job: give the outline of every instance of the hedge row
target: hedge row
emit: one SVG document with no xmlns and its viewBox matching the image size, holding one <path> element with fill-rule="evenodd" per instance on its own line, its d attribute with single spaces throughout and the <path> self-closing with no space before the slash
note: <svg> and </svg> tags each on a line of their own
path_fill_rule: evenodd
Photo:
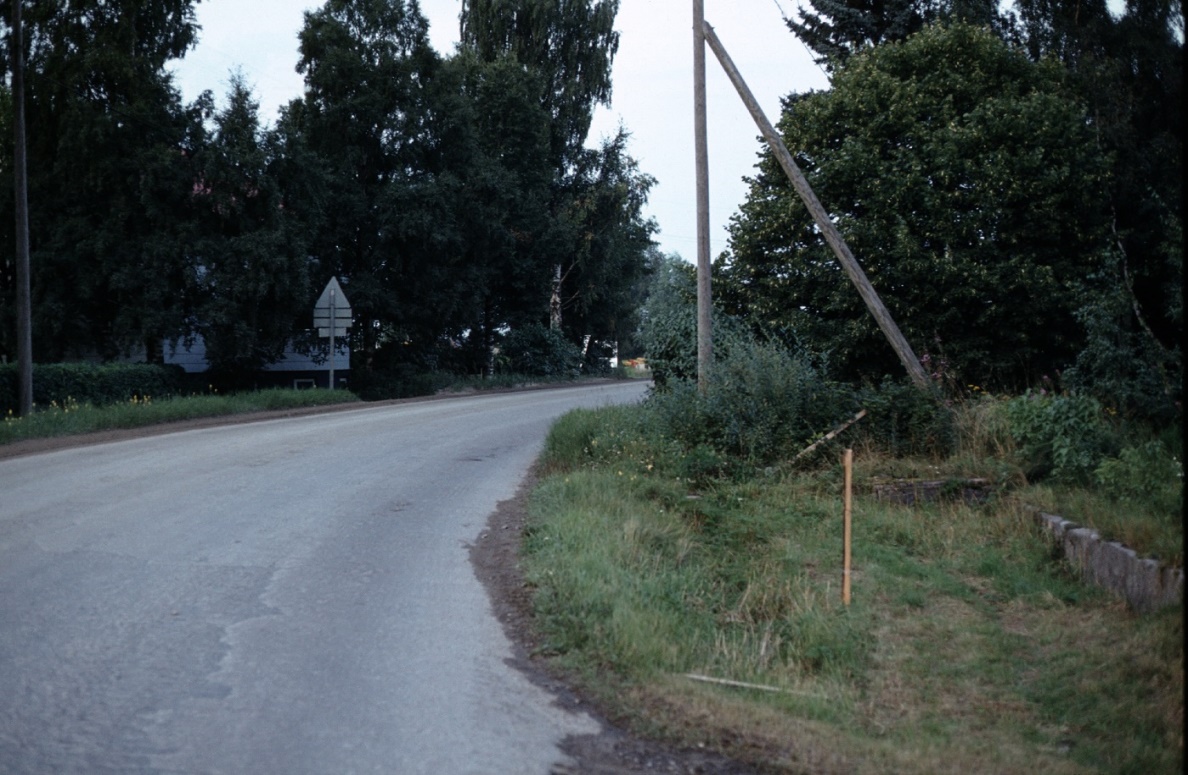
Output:
<svg viewBox="0 0 1188 775">
<path fill-rule="evenodd" d="M 62 405 L 68 400 L 99 406 L 125 402 L 135 398 L 167 398 L 184 392 L 185 374 L 181 367 L 146 364 L 110 364 L 64 363 L 60 364 L 35 364 L 33 372 L 33 400 L 36 406 L 44 407 L 55 403 Z M 6 415 L 10 410 L 15 412 L 18 406 L 19 375 L 16 364 L 0 364 L 0 415 Z"/>
</svg>

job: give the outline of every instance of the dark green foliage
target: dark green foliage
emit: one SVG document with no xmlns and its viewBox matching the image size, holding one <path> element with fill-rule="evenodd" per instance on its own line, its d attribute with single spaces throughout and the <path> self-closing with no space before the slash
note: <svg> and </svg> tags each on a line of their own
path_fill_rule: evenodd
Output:
<svg viewBox="0 0 1188 775">
<path fill-rule="evenodd" d="M 443 373 L 428 372 L 408 364 L 388 364 L 376 369 L 352 369 L 350 390 L 365 401 L 374 401 L 432 395 L 447 384 L 449 377 Z"/>
<path fill-rule="evenodd" d="M 857 391 L 857 404 L 868 412 L 856 428 L 856 433 L 873 447 L 893 457 L 943 457 L 953 452 L 957 441 L 957 435 L 952 410 L 945 405 L 939 391 L 924 392 L 912 384 L 887 377 L 877 385 L 867 385 Z"/>
<path fill-rule="evenodd" d="M 696 353 L 696 286 L 695 267 L 676 256 L 666 256 L 655 254 L 651 270 L 652 274 L 641 322 L 640 340 L 656 385 L 661 388 L 665 387 L 669 379 L 695 379 L 697 374 Z"/>
<path fill-rule="evenodd" d="M 306 328 L 315 295 L 310 290 L 306 252 L 293 217 L 284 209 L 284 196 L 276 173 L 280 150 L 274 133 L 260 130 L 257 105 L 240 75 L 233 75 L 226 107 L 214 116 L 214 130 L 198 157 L 199 179 L 193 195 L 195 210 L 195 237 L 190 247 L 195 262 L 194 291 L 194 328 L 204 339 L 207 359 L 213 372 L 245 375 L 280 359 L 296 328 Z"/>
<path fill-rule="evenodd" d="M 832 68 L 839 66 L 850 56 L 872 45 L 900 41 L 938 19 L 942 5 L 934 0 L 923 2 L 913 0 L 809 0 L 810 10 L 802 8 L 800 19 L 786 19 L 787 27 L 814 53 L 817 64 Z"/>
<path fill-rule="evenodd" d="M 546 259 L 549 284 L 543 299 L 526 294 L 521 315 L 540 317 L 539 304 L 555 294 L 556 309 L 547 309 L 571 341 L 606 348 L 629 337 L 636 326 L 634 315 L 642 295 L 645 260 L 655 227 L 641 212 L 654 180 L 638 171 L 635 161 L 626 154 L 627 134 L 622 131 L 596 148 L 585 148 L 595 106 L 610 103 L 611 70 L 619 39 L 613 27 L 619 4 L 617 0 L 582 0 L 567 3 L 520 1 L 465 0 L 462 11 L 462 55 L 471 55 L 488 65 L 505 61 L 533 77 L 531 97 L 546 118 L 547 151 L 532 153 L 531 158 L 547 166 L 551 183 L 545 200 L 534 199 L 549 224 L 545 235 L 533 234 L 536 253 Z"/>
<path fill-rule="evenodd" d="M 648 259 L 654 249 L 651 237 L 657 226 L 642 215 L 654 178 L 640 172 L 636 163 L 627 153 L 628 134 L 622 130 L 595 149 L 583 149 L 563 183 L 563 190 L 554 201 L 560 212 L 559 225 L 563 241 L 561 249 L 552 257 L 559 262 L 561 281 L 559 294 L 563 329 L 572 341 L 581 341 L 588 335 L 593 343 L 609 346 L 629 340 L 638 325 L 638 314 L 650 278 Z"/>
<path fill-rule="evenodd" d="M 1093 396 L 1105 405 L 1128 417 L 1163 425 L 1180 419 L 1182 395 L 1182 353 L 1178 342 L 1167 348 L 1150 329 L 1141 323 L 1135 313 L 1137 303 L 1120 261 L 1109 261 L 1100 276 L 1090 278 L 1090 289 L 1076 316 L 1086 331 L 1086 341 L 1073 366 L 1062 374 L 1062 384 L 1079 393 Z"/>
<path fill-rule="evenodd" d="M 978 25 L 1005 28 L 1009 21 L 1000 15 L 997 4 L 991 0 L 808 0 L 811 10 L 800 7 L 800 19 L 786 19 L 787 27 L 816 55 L 815 62 L 832 70 L 844 65 L 848 58 L 868 47 L 898 42 L 934 23 L 958 21 Z"/>
<path fill-rule="evenodd" d="M 43 408 L 55 403 L 61 407 L 71 401 L 81 404 L 87 403 L 98 406 L 127 402 L 133 398 L 144 399 L 168 398 L 182 393 L 185 385 L 184 375 L 180 367 L 163 366 L 147 364 L 115 364 L 62 363 L 58 364 L 35 364 L 33 373 L 34 403 Z M 0 415 L 17 409 L 17 368 L 15 364 L 0 365 Z"/>
<path fill-rule="evenodd" d="M 1183 486 L 1182 439 L 1177 436 L 1170 447 L 1161 440 L 1152 440 L 1122 449 L 1116 457 L 1103 460 L 1094 471 L 1093 480 L 1118 500 L 1124 502 L 1148 503 L 1171 519 L 1181 519 L 1183 512 Z"/>
<path fill-rule="evenodd" d="M 1106 421 L 1104 409 L 1094 398 L 1075 394 L 1043 394 L 1029 391 L 1026 395 L 1011 400 L 1007 408 L 1011 431 L 1018 445 L 1020 456 L 1029 476 L 1040 478 L 1050 476 L 1057 480 L 1084 483 L 1107 456 L 1117 451 L 1118 441 L 1116 433 Z"/>
<path fill-rule="evenodd" d="M 1111 260 L 1095 299 L 1087 299 L 1081 314 L 1090 340 L 1078 361 L 1077 387 L 1128 413 L 1166 422 L 1172 402 L 1179 400 L 1182 378 L 1180 346 L 1183 336 L 1182 144 L 1184 131 L 1183 84 L 1183 15 L 1178 0 L 1132 0 L 1116 6 L 1100 0 L 1023 0 L 1013 6 L 1018 15 L 1015 34 L 1033 58 L 1047 57 L 1063 63 L 1071 88 L 1087 106 L 1098 143 L 1108 155 L 1111 173 L 1106 185 L 1111 215 Z"/>
<path fill-rule="evenodd" d="M 613 29 L 619 0 L 579 0 L 575 2 L 556 2 L 488 0 L 464 0 L 462 10 L 462 45 L 474 51 L 481 60 L 492 61 L 505 56 L 540 74 L 538 100 L 550 117 L 550 162 L 561 170 L 580 152 L 588 133 L 595 106 L 610 102 L 612 63 L 618 47 L 618 33 Z"/>
<path fill-rule="evenodd" d="M 765 464 L 789 458 L 854 411 L 853 395 L 843 387 L 829 382 L 805 357 L 793 354 L 775 343 L 761 343 L 741 338 L 716 357 L 708 388 L 702 395 L 692 379 L 670 379 L 664 390 L 654 392 L 647 403 L 664 433 L 692 451 L 701 446 L 750 464 Z"/>
<path fill-rule="evenodd" d="M 834 73 L 832 91 L 788 100 L 781 123 L 784 139 L 905 335 L 922 356 L 924 344 L 942 340 L 950 366 L 963 382 L 1006 387 L 1025 384 L 1040 371 L 1070 365 L 1084 341 L 1073 314 L 1080 301 L 1075 287 L 1103 259 L 1106 235 L 1105 161 L 1081 108 L 1064 88 L 1061 68 L 1050 63 L 1036 65 L 984 29 L 956 25 L 930 27 L 904 42 L 865 50 Z M 747 316 L 759 329 L 783 331 L 812 351 L 825 353 L 839 377 L 876 379 L 899 371 L 896 358 L 772 157 L 764 156 L 743 209 L 732 220 L 729 251 L 719 265 L 718 293 L 729 311 Z"/>
<path fill-rule="evenodd" d="M 417 5 L 399 0 L 368 2 L 329 0 L 320 9 L 308 12 L 300 35 L 298 71 L 305 75 L 305 95 L 288 106 L 280 126 L 286 143 L 317 162 L 309 169 L 290 168 L 311 194 L 291 203 L 311 235 L 309 249 L 316 264 L 311 273 L 312 285 L 320 288 L 332 274 L 339 278 L 356 314 L 351 343 L 364 361 L 370 359 L 386 334 L 398 335 L 406 310 L 421 310 L 434 293 L 413 280 L 427 257 L 424 250 L 413 250 L 386 221 L 394 206 L 412 197 L 404 195 L 414 173 L 424 171 L 427 147 L 434 137 L 427 125 L 429 114 L 427 90 L 441 63 L 427 40 L 427 24 Z M 415 220 L 421 210 L 403 216 Z"/>
<path fill-rule="evenodd" d="M 338 276 L 352 304 L 354 367 L 384 393 L 405 393 L 410 371 L 491 374 L 493 349 L 503 332 L 548 322 L 554 275 L 560 269 L 564 336 L 584 351 L 586 372 L 603 371 L 617 341 L 632 337 L 653 225 L 641 215 L 651 181 L 627 154 L 625 131 L 595 148 L 584 147 L 594 107 L 609 100 L 617 2 L 464 4 L 464 46 L 444 59 L 429 46 L 426 20 L 411 0 L 329 0 L 305 14 L 296 69 L 305 75 L 305 92 L 284 109 L 274 131 L 261 129 L 256 101 L 237 76 L 221 110 L 209 92 L 184 107 L 164 67 L 196 40 L 192 0 L 83 0 L 66 4 L 36 3 L 28 10 L 30 138 L 35 359 L 141 357 L 158 362 L 167 344 L 202 336 L 218 385 L 250 385 L 254 370 L 279 358 L 286 344 L 301 343 L 317 288 Z M 0 313 L 0 356 L 15 357 L 11 215 L 0 224 Z M 12 155 L 11 96 L 0 84 L 0 161 Z M 0 189 L 0 213 L 12 211 L 11 181 Z"/>
<path fill-rule="evenodd" d="M 497 360 L 497 369 L 512 374 L 549 377 L 574 377 L 579 373 L 582 362 L 582 352 L 578 347 L 566 339 L 560 331 L 537 324 L 530 324 L 513 330 L 504 337 Z"/>
<path fill-rule="evenodd" d="M 68 3 L 30 3 L 24 18 L 27 47 L 27 115 L 34 359 L 43 362 L 89 354 L 107 358 L 145 348 L 153 358 L 162 339 L 184 332 L 188 303 L 185 295 L 187 202 L 194 178 L 191 163 L 199 111 L 184 108 L 165 68 L 167 61 L 185 54 L 196 34 L 191 0 L 84 0 Z M 13 245 L 10 195 L 5 193 L 0 226 L 0 266 L 8 266 Z M 0 305 L 11 309 L 10 275 L 0 270 Z M 0 350 L 14 352 L 11 328 L 5 324 L 0 332 Z M 11 153 L 11 128 L 5 127 L 5 153 Z M 6 172 L 6 191 L 13 190 Z"/>
</svg>

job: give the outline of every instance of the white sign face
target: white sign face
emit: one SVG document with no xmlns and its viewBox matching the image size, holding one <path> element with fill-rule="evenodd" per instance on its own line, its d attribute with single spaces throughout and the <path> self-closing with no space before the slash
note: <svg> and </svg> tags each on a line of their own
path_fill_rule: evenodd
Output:
<svg viewBox="0 0 1188 775">
<path fill-rule="evenodd" d="M 315 305 L 315 316 L 319 315 L 329 317 L 331 306 L 331 293 L 333 290 L 335 299 L 334 303 L 336 318 L 344 316 L 350 317 L 351 313 L 350 305 L 336 278 L 332 276 Z"/>
<path fill-rule="evenodd" d="M 332 276 L 315 305 L 313 320 L 314 327 L 319 329 L 319 337 L 326 338 L 331 336 L 331 326 L 336 337 L 352 326 L 352 312 L 349 303 L 336 278 Z"/>
</svg>

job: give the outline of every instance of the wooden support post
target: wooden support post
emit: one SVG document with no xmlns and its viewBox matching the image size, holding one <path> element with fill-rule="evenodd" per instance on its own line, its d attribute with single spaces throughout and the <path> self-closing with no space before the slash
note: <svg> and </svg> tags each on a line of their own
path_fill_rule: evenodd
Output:
<svg viewBox="0 0 1188 775">
<path fill-rule="evenodd" d="M 844 534 L 842 599 L 844 605 L 849 606 L 851 595 L 851 548 L 852 516 L 852 476 L 853 454 L 852 449 L 846 449 L 844 455 Z"/>
<path fill-rule="evenodd" d="M 703 395 L 708 389 L 709 377 L 713 361 L 712 330 L 712 297 L 709 235 L 708 152 L 706 105 L 704 0 L 693 0 L 694 53 L 694 113 L 696 184 L 697 277 L 697 357 L 698 389 Z"/>
<path fill-rule="evenodd" d="M 898 356 L 913 382 L 920 388 L 930 388 L 930 381 L 922 366 L 837 229 L 821 204 L 780 137 L 765 115 L 710 25 L 706 23 L 704 27 L 704 38 L 717 57 L 771 148 L 781 166 L 797 191 L 842 267 L 856 287 L 874 318 Z"/>
</svg>

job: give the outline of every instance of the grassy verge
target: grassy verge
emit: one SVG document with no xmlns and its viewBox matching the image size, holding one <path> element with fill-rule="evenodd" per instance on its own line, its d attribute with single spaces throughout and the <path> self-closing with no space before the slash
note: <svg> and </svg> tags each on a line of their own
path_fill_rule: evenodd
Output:
<svg viewBox="0 0 1188 775">
<path fill-rule="evenodd" d="M 1182 512 L 1177 508 L 1154 508 L 1150 502 L 1138 499 L 1120 498 L 1067 486 L 1041 484 L 1022 488 L 1016 493 L 1017 497 L 1049 513 L 1055 513 L 1079 524 L 1090 526 L 1099 532 L 1105 540 L 1118 541 L 1138 551 L 1140 555 L 1155 557 L 1165 562 L 1184 567 L 1184 550 Z"/>
<path fill-rule="evenodd" d="M 9 417 L 0 422 L 0 445 L 26 439 L 71 435 L 107 430 L 143 427 L 164 423 L 261 411 L 330 405 L 359 401 L 349 391 L 301 390 L 277 389 L 227 395 L 209 395 L 173 398 L 162 400 L 136 399 L 123 404 L 100 407 L 69 402 L 62 406 L 55 404 L 24 418 Z"/>
<path fill-rule="evenodd" d="M 544 651 L 570 670 L 614 712 L 644 731 L 711 747 L 785 771 L 916 772 L 1178 772 L 1183 758 L 1183 624 L 1179 608 L 1143 617 L 1072 578 L 1044 544 L 1026 513 L 1012 498 L 975 506 L 947 501 L 913 508 L 858 498 L 855 505 L 853 603 L 841 605 L 841 474 L 837 468 L 798 474 L 770 470 L 727 478 L 707 477 L 698 457 L 645 438 L 637 408 L 571 414 L 555 428 L 543 459 L 546 476 L 534 496 L 524 547 L 524 568 L 535 590 Z M 691 679 L 688 673 L 743 682 L 775 690 L 721 687 Z"/>
</svg>

